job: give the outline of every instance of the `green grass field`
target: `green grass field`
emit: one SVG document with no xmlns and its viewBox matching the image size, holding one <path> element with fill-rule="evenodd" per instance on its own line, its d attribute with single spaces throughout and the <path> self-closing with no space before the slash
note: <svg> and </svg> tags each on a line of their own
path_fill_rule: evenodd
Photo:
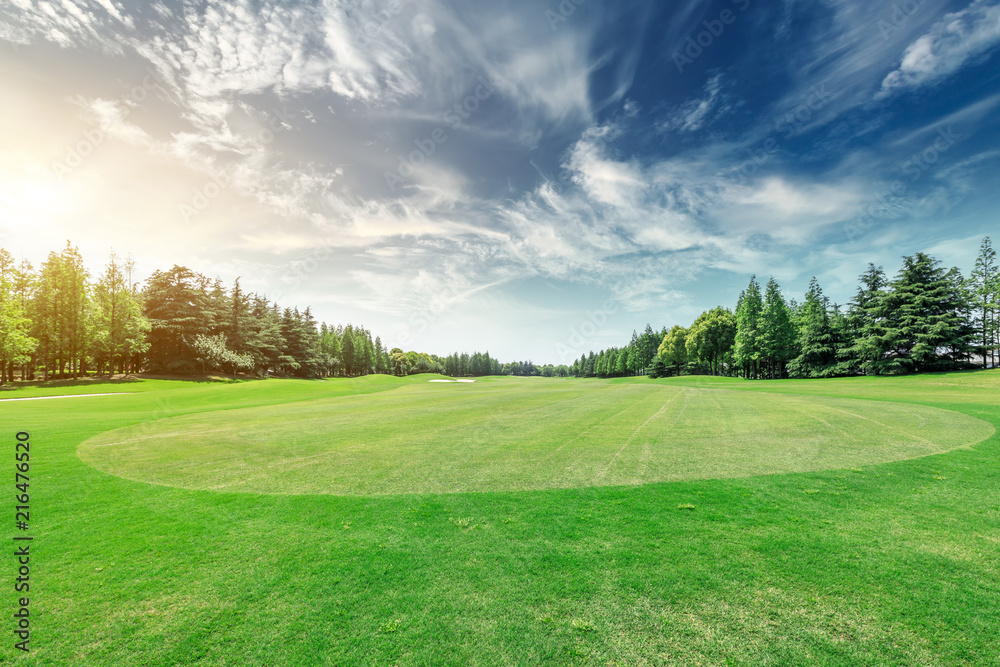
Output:
<svg viewBox="0 0 1000 667">
<path fill-rule="evenodd" d="M 15 432 L 31 432 L 32 652 L 21 656 L 9 631 L 0 658 L 6 664 L 59 665 L 495 665 L 572 664 L 617 665 L 1000 665 L 1000 658 L 1000 373 L 991 371 L 909 377 L 757 382 L 712 378 L 594 380 L 490 378 L 472 384 L 428 383 L 429 376 L 317 381 L 274 380 L 231 384 L 158 380 L 53 385 L 1 390 L 0 399 L 118 391 L 123 395 L 0 402 L 0 418 L 12 469 Z M 7 618 L 13 623 L 15 558 L 8 556 Z M 8 545 L 12 544 L 15 491 L 10 471 Z"/>
</svg>

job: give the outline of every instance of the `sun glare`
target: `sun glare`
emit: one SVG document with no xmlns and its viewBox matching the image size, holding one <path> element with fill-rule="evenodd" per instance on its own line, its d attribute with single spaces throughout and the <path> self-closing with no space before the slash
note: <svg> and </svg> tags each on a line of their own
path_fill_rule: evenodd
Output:
<svg viewBox="0 0 1000 667">
<path fill-rule="evenodd" d="M 57 214 L 72 210 L 75 198 L 69 184 L 61 181 L 55 176 L 42 172 L 33 174 L 5 174 L 0 177 L 0 218 L 5 226 L 14 227 L 23 225 L 36 226 L 41 223 L 50 222 Z"/>
</svg>

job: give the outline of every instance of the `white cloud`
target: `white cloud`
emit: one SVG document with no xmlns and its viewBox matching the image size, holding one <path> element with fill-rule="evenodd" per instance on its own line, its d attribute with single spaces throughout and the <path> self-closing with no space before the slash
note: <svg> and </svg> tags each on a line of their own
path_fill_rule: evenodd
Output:
<svg viewBox="0 0 1000 667">
<path fill-rule="evenodd" d="M 821 218 L 845 214 L 856 206 L 858 199 L 857 193 L 819 184 L 797 186 L 780 177 L 769 177 L 761 180 L 755 187 L 745 189 L 745 194 L 737 199 L 738 203 L 762 207 L 772 214 L 782 217 L 808 216 Z"/>
<path fill-rule="evenodd" d="M 77 98 L 73 101 L 78 104 L 90 118 L 108 137 L 131 144 L 135 146 L 148 147 L 152 145 L 152 139 L 142 128 L 126 120 L 131 110 L 127 105 L 120 101 L 97 98 L 90 100 L 82 98 Z"/>
<path fill-rule="evenodd" d="M 575 33 L 568 33 L 545 43 L 527 48 L 523 47 L 511 52 L 509 59 L 493 69 L 494 75 L 522 106 L 527 102 L 545 111 L 550 118 L 558 120 L 573 119 L 589 123 L 591 116 L 589 97 L 589 79 L 592 67 L 587 51 L 590 43 Z"/>
<path fill-rule="evenodd" d="M 963 10 L 946 15 L 906 48 L 898 68 L 889 73 L 883 80 L 880 93 L 884 95 L 899 89 L 917 87 L 935 82 L 957 71 L 969 61 L 983 54 L 1000 43 L 1000 5 L 988 3 L 984 0 L 977 0 Z"/>
<path fill-rule="evenodd" d="M 719 106 L 722 102 L 721 87 L 721 74 L 716 74 L 705 82 L 703 97 L 690 100 L 673 111 L 661 125 L 662 129 L 671 131 L 684 132 L 693 132 L 700 129 L 715 118 L 726 113 L 729 107 L 725 105 Z"/>
</svg>

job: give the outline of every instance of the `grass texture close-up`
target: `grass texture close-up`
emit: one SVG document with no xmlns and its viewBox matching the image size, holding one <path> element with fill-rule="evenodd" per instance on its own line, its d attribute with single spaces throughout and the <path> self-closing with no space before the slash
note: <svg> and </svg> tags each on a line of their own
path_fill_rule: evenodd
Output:
<svg viewBox="0 0 1000 667">
<path fill-rule="evenodd" d="M 1000 371 L 984 371 L 902 377 L 760 382 L 704 377 L 602 380 L 491 378 L 471 383 L 430 383 L 431 376 L 223 383 L 152 380 L 50 384 L 0 391 L 3 399 L 107 392 L 115 395 L 0 402 L 0 422 L 11 449 L 18 431 L 31 433 L 32 569 L 32 652 L 24 657 L 7 641 L 0 650 L 3 664 L 182 665 L 506 665 L 539 664 L 648 665 L 1000 665 L 1000 464 Z"/>
</svg>

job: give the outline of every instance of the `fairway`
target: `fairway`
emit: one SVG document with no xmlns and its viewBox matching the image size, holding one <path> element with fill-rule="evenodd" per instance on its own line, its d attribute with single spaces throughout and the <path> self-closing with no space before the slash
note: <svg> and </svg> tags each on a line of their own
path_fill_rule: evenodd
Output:
<svg viewBox="0 0 1000 667">
<path fill-rule="evenodd" d="M 293 667 L 324 665 L 815 665 L 1000 665 L 1000 491 L 1000 371 L 891 378 L 758 382 L 700 376 L 609 380 L 487 378 L 471 383 L 428 383 L 434 376 L 239 382 L 195 382 L 147 379 L 0 389 L 2 399 L 73 394 L 74 398 L 0 402 L 9 442 L 19 430 L 31 434 L 31 654 L 0 647 L 4 665 L 267 665 Z"/>
<path fill-rule="evenodd" d="M 79 457 L 94 468 L 126 479 L 185 488 L 265 494 L 330 494 L 353 495 L 527 490 L 619 485 L 813 471 L 866 465 L 919 457 L 977 443 L 994 434 L 993 425 L 965 414 L 922 405 L 826 396 L 749 393 L 727 388 L 674 386 L 652 383 L 493 378 L 473 384 L 400 382 L 379 393 L 313 398 L 259 407 L 200 412 L 112 430 L 86 440 L 78 448 Z M 387 378 L 372 378 L 355 381 L 386 387 Z"/>
</svg>

